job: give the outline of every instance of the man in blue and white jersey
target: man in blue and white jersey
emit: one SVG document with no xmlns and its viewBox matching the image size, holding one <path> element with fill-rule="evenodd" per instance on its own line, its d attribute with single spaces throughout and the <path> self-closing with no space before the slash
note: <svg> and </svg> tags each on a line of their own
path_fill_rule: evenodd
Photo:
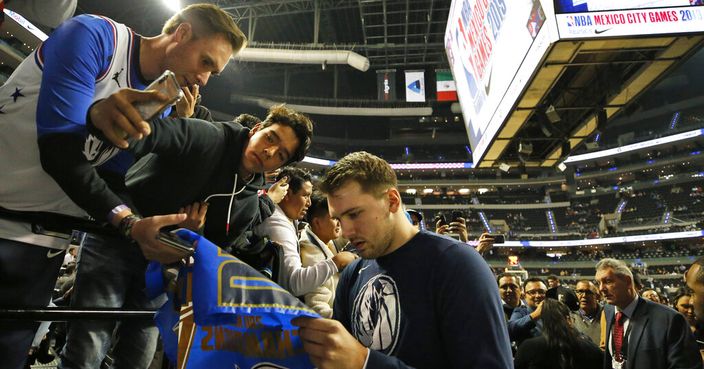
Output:
<svg viewBox="0 0 704 369">
<path fill-rule="evenodd" d="M 222 71 L 232 55 L 244 46 L 246 39 L 229 15 L 217 7 L 209 4 L 198 4 L 187 7 L 167 21 L 160 36 L 142 37 L 126 26 L 100 16 L 82 15 L 69 20 L 56 29 L 48 39 L 22 62 L 0 91 L 0 308 L 43 307 L 48 304 L 53 286 L 67 241 L 50 228 L 66 220 L 65 216 L 92 218 L 101 223 L 107 222 L 118 228 L 121 234 L 137 243 L 138 248 L 116 237 L 102 239 L 98 236 L 79 254 L 79 267 L 90 267 L 89 257 L 110 257 L 109 252 L 133 253 L 135 260 L 151 259 L 167 263 L 180 259 L 183 255 L 155 241 L 158 230 L 165 225 L 177 224 L 186 218 L 183 214 L 140 218 L 132 212 L 129 197 L 124 195 L 124 174 L 133 161 L 129 154 L 119 149 L 128 145 L 123 133 L 138 139 L 149 133 L 149 128 L 133 105 L 138 102 L 165 100 L 161 93 L 140 91 L 167 69 L 175 73 L 180 84 L 190 91 L 206 84 L 210 76 Z M 0 322 L 0 355 L 6 368 L 20 368 L 24 363 L 35 324 Z M 148 366 L 155 343 L 155 330 L 138 328 L 133 335 L 123 334 L 121 341 L 132 346 L 131 353 L 115 347 L 119 367 L 139 368 Z M 103 340 L 111 337 L 86 337 L 95 347 L 63 363 L 65 367 L 98 367 L 109 345 Z M 112 142 L 103 141 L 86 128 L 88 119 Z M 110 296 L 122 300 L 109 302 L 139 305 L 142 301 L 126 301 L 127 296 Z M 116 264 L 115 269 L 130 267 Z"/>
</svg>

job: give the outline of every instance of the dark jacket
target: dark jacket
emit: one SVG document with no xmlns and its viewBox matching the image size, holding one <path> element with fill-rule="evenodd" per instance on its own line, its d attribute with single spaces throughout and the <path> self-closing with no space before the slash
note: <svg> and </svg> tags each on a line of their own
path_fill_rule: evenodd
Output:
<svg viewBox="0 0 704 369">
<path fill-rule="evenodd" d="M 541 334 L 541 324 L 539 324 L 530 317 L 530 313 L 536 310 L 530 308 L 526 305 L 521 305 L 514 309 L 508 323 L 508 330 L 511 341 L 515 341 L 519 348 L 522 342 L 529 338 L 536 337 Z"/>
<path fill-rule="evenodd" d="M 646 300 L 638 296 L 638 303 L 629 324 L 630 335 L 627 342 L 626 361 L 627 365 L 623 369 L 665 369 L 669 368 L 688 369 L 702 369 L 702 361 L 694 337 L 684 316 L 669 307 Z M 615 311 L 615 307 L 607 304 L 604 308 L 607 327 L 607 347 L 604 357 L 603 368 L 612 368 L 612 361 L 608 336 L 612 333 Z"/>
<path fill-rule="evenodd" d="M 557 357 L 558 353 L 549 349 L 547 339 L 542 334 L 541 336 L 528 339 L 523 342 L 519 348 L 516 354 L 514 363 L 515 369 L 560 369 Z M 569 369 L 597 369 L 602 364 L 603 358 L 603 352 L 587 337 L 580 334 L 580 339 L 577 340 L 577 346 L 572 348 L 571 352 L 573 359 L 573 365 Z"/>
<path fill-rule="evenodd" d="M 248 143 L 250 130 L 232 122 L 208 122 L 196 119 L 164 118 L 151 121 L 152 133 L 140 141 L 131 142 L 130 149 L 139 160 L 129 171 L 127 177 L 128 190 L 139 212 L 145 216 L 175 213 L 182 207 L 205 199 L 212 194 L 224 194 L 209 199 L 204 232 L 205 237 L 221 247 L 238 249 L 246 246 L 247 242 L 244 238 L 253 227 L 272 214 L 275 205 L 267 196 L 259 197 L 256 192 L 264 186 L 263 174 L 257 173 L 248 183 L 238 176 L 236 187 L 234 183 L 244 149 Z M 240 191 L 233 200 L 228 233 L 226 227 L 226 221 L 232 193 Z"/>
</svg>

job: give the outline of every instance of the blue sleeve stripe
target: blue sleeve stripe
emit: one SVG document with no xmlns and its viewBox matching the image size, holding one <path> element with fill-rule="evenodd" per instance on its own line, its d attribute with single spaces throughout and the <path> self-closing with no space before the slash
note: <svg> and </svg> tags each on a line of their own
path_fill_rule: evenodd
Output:
<svg viewBox="0 0 704 369">
<path fill-rule="evenodd" d="M 117 48 L 117 30 L 115 25 L 111 19 L 101 16 L 97 16 L 100 18 L 105 20 L 111 26 L 112 30 L 113 37 L 112 38 L 113 46 L 112 50 L 116 50 Z M 102 80 L 108 75 L 111 68 L 114 62 L 114 58 L 110 58 L 110 63 L 106 69 L 102 72 L 102 74 L 97 77 L 96 82 L 98 82 Z"/>
</svg>

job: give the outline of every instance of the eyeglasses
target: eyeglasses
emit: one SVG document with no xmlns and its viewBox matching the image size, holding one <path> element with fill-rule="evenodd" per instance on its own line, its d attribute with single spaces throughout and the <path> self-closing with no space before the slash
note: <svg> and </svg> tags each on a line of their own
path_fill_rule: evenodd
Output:
<svg viewBox="0 0 704 369">
<path fill-rule="evenodd" d="M 593 291 L 589 290 L 575 290 L 575 293 L 578 295 L 593 295 L 594 293 Z"/>
<path fill-rule="evenodd" d="M 546 291 L 541 289 L 540 290 L 536 290 L 526 291 L 526 294 L 532 296 L 541 295 L 545 295 L 546 293 Z"/>
</svg>

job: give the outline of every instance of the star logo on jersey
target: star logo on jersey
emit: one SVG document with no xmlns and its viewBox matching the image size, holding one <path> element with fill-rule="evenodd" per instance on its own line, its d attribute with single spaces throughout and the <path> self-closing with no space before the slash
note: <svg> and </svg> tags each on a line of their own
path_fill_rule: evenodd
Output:
<svg viewBox="0 0 704 369">
<path fill-rule="evenodd" d="M 26 96 L 21 93 L 21 89 L 19 88 L 15 88 L 15 92 L 10 96 L 13 98 L 13 102 L 16 102 L 19 97 L 24 97 Z"/>
<path fill-rule="evenodd" d="M 119 78 L 120 74 L 124 71 L 124 68 L 121 68 L 120 71 L 117 72 L 113 74 L 112 80 L 114 80 L 117 84 L 120 89 L 121 87 L 121 83 L 120 85 Z"/>
</svg>

